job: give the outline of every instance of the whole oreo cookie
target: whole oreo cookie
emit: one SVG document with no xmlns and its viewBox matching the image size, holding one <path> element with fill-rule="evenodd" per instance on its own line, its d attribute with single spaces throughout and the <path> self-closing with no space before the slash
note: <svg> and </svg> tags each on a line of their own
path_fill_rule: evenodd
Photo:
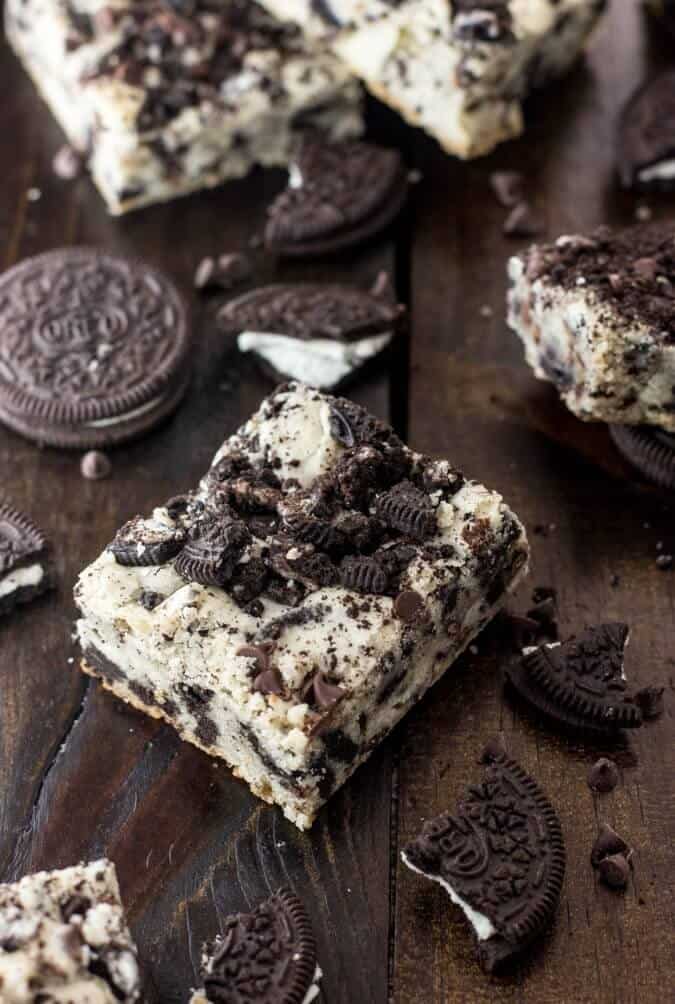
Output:
<svg viewBox="0 0 675 1004">
<path fill-rule="evenodd" d="M 202 972 L 205 996 L 213 1004 L 243 1004 L 248 1001 L 258 1004 L 303 1004 L 316 996 L 321 972 L 317 964 L 316 944 L 306 910 L 296 895 L 288 890 L 282 889 L 263 902 L 252 913 L 231 915 L 225 919 L 222 933 L 212 945 L 205 945 Z"/>
<path fill-rule="evenodd" d="M 473 926 L 480 964 L 490 973 L 524 949 L 543 932 L 557 907 L 565 870 L 565 851 L 560 823 L 552 806 L 536 782 L 513 760 L 497 748 L 489 748 L 482 759 L 488 764 L 483 782 L 469 787 L 455 814 L 445 813 L 425 823 L 421 833 L 403 852 L 403 860 L 413 870 L 442 885 L 455 903 L 461 906 Z"/>
<path fill-rule="evenodd" d="M 619 132 L 618 168 L 623 187 L 642 190 L 670 191 L 675 189 L 675 70 L 670 70 L 658 76 L 639 89 L 628 102 L 622 115 Z"/>
<path fill-rule="evenodd" d="M 356 141 L 331 144 L 311 137 L 303 143 L 296 162 L 291 167 L 288 188 L 270 205 L 264 243 L 268 249 L 284 256 L 295 257 L 326 254 L 359 244 L 384 229 L 401 211 L 408 194 L 407 174 L 398 151 Z"/>
<path fill-rule="evenodd" d="M 640 427 L 612 425 L 610 431 L 614 443 L 625 458 L 650 481 L 666 489 L 675 490 L 675 437 L 658 429 L 647 426 Z"/>
<path fill-rule="evenodd" d="M 48 565 L 48 549 L 44 535 L 30 519 L 16 509 L 5 499 L 0 496 L 0 615 L 6 614 L 18 604 L 28 602 L 50 588 L 52 584 L 51 571 Z"/>
<path fill-rule="evenodd" d="M 43 444 L 69 448 L 94 448 L 123 442 L 150 429 L 176 408 L 187 387 L 190 340 L 185 306 L 172 283 L 159 272 L 142 263 L 124 260 L 91 248 L 67 248 L 23 261 L 0 277 L 0 420 L 18 433 Z"/>
<path fill-rule="evenodd" d="M 621 729 L 640 727 L 643 715 L 628 694 L 623 671 L 624 651 L 628 638 L 628 629 L 625 624 L 609 623 L 587 629 L 579 636 L 562 643 L 545 644 L 525 650 L 521 658 L 506 668 L 506 677 L 517 693 L 547 716 L 572 729 L 602 734 L 612 734 Z"/>
</svg>

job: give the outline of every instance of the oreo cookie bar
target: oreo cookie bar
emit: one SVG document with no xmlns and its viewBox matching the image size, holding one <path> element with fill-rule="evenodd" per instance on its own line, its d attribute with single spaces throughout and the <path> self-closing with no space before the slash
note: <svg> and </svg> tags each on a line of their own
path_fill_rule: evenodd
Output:
<svg viewBox="0 0 675 1004">
<path fill-rule="evenodd" d="M 305 907 L 295 894 L 282 888 L 250 913 L 233 915 L 225 918 L 222 934 L 204 948 L 201 965 L 204 988 L 193 994 L 190 1004 L 240 1004 L 245 1000 L 259 1004 L 311 1004 L 318 996 L 322 972 L 317 962 L 316 944 Z"/>
<path fill-rule="evenodd" d="M 223 444 L 197 491 L 159 506 L 147 520 L 137 517 L 123 527 L 106 551 L 80 575 L 76 588 L 84 671 L 99 678 L 119 697 L 174 726 L 183 738 L 229 763 L 259 797 L 279 805 L 299 828 L 310 827 L 319 809 L 458 656 L 499 609 L 527 569 L 528 549 L 523 527 L 497 494 L 465 478 L 447 462 L 414 453 L 383 423 L 352 402 L 291 382 L 274 392 L 246 424 Z"/>
<path fill-rule="evenodd" d="M 17 511 L 7 500 L 0 496 L 0 616 L 7 613 L 19 604 L 29 602 L 49 589 L 53 583 L 47 543 L 43 533 L 22 513 Z"/>
<path fill-rule="evenodd" d="M 583 421 L 601 421 L 623 425 L 653 425 L 669 432 L 675 432 L 675 231 L 670 224 L 642 224 L 617 232 L 603 226 L 587 236 L 562 236 L 553 244 L 534 246 L 509 261 L 508 323 L 524 343 L 527 361 L 538 378 L 553 383 L 568 408 Z"/>
<path fill-rule="evenodd" d="M 262 0 L 264 6 L 277 17 L 293 20 L 302 26 L 308 38 L 328 44 L 344 65 L 364 81 L 371 92 L 399 112 L 410 123 L 421 127 L 439 142 L 446 151 L 462 158 L 478 157 L 523 131 L 523 101 L 529 91 L 565 73 L 578 57 L 605 4 L 605 0 L 406 0 L 394 3 L 389 0 Z"/>
<path fill-rule="evenodd" d="M 280 24 L 250 0 L 195 0 L 187 5 L 158 0 L 140 3 L 135 0 L 8 0 L 5 6 L 6 34 L 75 148 L 83 154 L 111 213 L 115 214 L 212 186 L 247 173 L 253 165 L 286 165 L 298 132 L 306 128 L 324 130 L 332 139 L 355 135 L 362 129 L 359 88 L 347 70 L 320 48 L 310 54 L 297 27 Z"/>
<path fill-rule="evenodd" d="M 131 1004 L 142 999 L 142 988 L 136 949 L 125 919 L 114 865 L 105 859 L 56 871 L 28 875 L 16 883 L 0 885 L 0 1000 L 5 1004 L 22 1004 L 53 1001 L 62 1004 Z"/>
</svg>

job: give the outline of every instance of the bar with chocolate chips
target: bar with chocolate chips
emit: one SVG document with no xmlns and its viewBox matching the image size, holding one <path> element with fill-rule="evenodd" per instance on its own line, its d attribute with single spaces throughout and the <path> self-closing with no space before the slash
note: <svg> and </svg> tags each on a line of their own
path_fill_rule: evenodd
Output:
<svg viewBox="0 0 675 1004">
<path fill-rule="evenodd" d="M 407 122 L 422 127 L 448 152 L 463 158 L 472 158 L 490 152 L 496 145 L 521 133 L 524 126 L 523 101 L 529 92 L 566 73 L 576 61 L 606 4 L 604 0 L 434 0 L 260 0 L 275 17 L 297 21 L 309 39 L 327 42 L 337 57 L 379 98 L 399 112 Z"/>
<path fill-rule="evenodd" d="M 435 460 L 410 450 L 387 425 L 350 401 L 291 382 L 274 391 L 246 424 L 226 440 L 197 489 L 159 506 L 149 518 L 135 517 L 121 529 L 104 553 L 80 575 L 76 590 L 83 669 L 127 702 L 172 724 L 184 739 L 229 763 L 259 797 L 277 804 L 298 827 L 309 828 L 318 810 L 458 656 L 501 606 L 526 571 L 529 550 L 522 525 L 497 494 L 466 478 L 446 460 Z"/>
<path fill-rule="evenodd" d="M 142 987 L 137 952 L 125 919 L 114 865 L 105 859 L 54 871 L 34 873 L 12 884 L 0 884 L 0 1000 L 5 1004 L 49 1002 L 64 1004 L 131 1004 L 142 1000 Z"/>
<path fill-rule="evenodd" d="M 111 213 L 115 214 L 198 190 L 246 174 L 253 165 L 287 165 L 299 133 L 307 129 L 323 131 L 333 140 L 354 136 L 361 131 L 360 92 L 349 72 L 319 46 L 310 53 L 297 27 L 277 22 L 257 4 L 246 0 L 75 0 L 9 0 L 5 5 L 6 34 L 76 151 L 83 155 Z"/>
</svg>

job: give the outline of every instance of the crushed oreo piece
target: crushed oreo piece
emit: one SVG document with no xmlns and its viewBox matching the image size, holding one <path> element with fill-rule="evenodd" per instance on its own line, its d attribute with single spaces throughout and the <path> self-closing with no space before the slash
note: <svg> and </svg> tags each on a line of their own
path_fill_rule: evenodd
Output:
<svg viewBox="0 0 675 1004">
<path fill-rule="evenodd" d="M 591 850 L 591 863 L 594 868 L 597 868 L 601 861 L 609 856 L 617 854 L 630 855 L 630 847 L 608 823 L 601 823 L 599 829 L 598 834 Z"/>
<path fill-rule="evenodd" d="M 651 720 L 658 717 L 663 713 L 664 707 L 664 694 L 665 688 L 662 686 L 647 686 L 636 691 L 634 698 L 635 702 L 640 709 L 644 719 Z"/>
<path fill-rule="evenodd" d="M 289 541 L 284 537 L 271 542 L 269 561 L 270 566 L 280 577 L 299 582 L 311 589 L 317 586 L 321 588 L 334 585 L 338 578 L 338 573 L 335 566 L 327 555 L 319 551 L 311 544 L 299 544 L 294 541 Z"/>
<path fill-rule="evenodd" d="M 141 566 L 162 565 L 173 559 L 181 550 L 185 544 L 186 536 L 182 529 L 156 522 L 146 521 L 140 516 L 136 516 L 121 527 L 109 547 L 117 563 L 126 566 Z"/>
<path fill-rule="evenodd" d="M 381 564 L 373 557 L 362 556 L 358 557 L 348 556 L 342 560 L 339 570 L 341 583 L 346 588 L 360 593 L 381 595 L 386 593 L 388 585 L 388 576 Z"/>
<path fill-rule="evenodd" d="M 615 788 L 619 781 L 619 771 L 615 762 L 605 757 L 599 759 L 590 769 L 587 776 L 587 780 L 588 784 L 591 789 L 600 793 L 609 793 Z"/>
<path fill-rule="evenodd" d="M 165 596 L 155 591 L 143 589 L 139 595 L 138 600 L 139 604 L 147 610 L 151 612 L 164 601 Z"/>
<path fill-rule="evenodd" d="M 251 536 L 245 524 L 239 520 L 210 516 L 193 525 L 187 542 L 175 561 L 175 569 L 187 582 L 195 582 L 208 586 L 222 587 L 232 576 L 236 564 L 242 553 L 251 540 Z"/>
<path fill-rule="evenodd" d="M 522 658 L 510 664 L 505 671 L 507 679 L 517 693 L 549 717 L 570 728 L 599 733 L 612 734 L 623 728 L 635 728 L 642 724 L 642 715 L 628 694 L 623 674 L 624 649 L 628 638 L 628 627 L 624 624 L 604 624 L 591 628 L 561 644 L 547 644 L 525 651 Z"/>
<path fill-rule="evenodd" d="M 436 514 L 428 496 L 415 487 L 411 481 L 403 481 L 376 497 L 375 504 L 376 513 L 386 525 L 416 540 L 423 540 L 433 535 L 437 529 Z"/>
<path fill-rule="evenodd" d="M 490 972 L 524 949 L 543 932 L 555 912 L 561 891 L 565 867 L 565 853 L 561 827 L 557 815 L 540 787 L 518 764 L 501 751 L 495 749 L 490 752 L 483 782 L 469 787 L 454 815 L 445 813 L 425 823 L 420 834 L 403 852 L 403 860 L 410 868 L 447 887 L 455 903 L 459 901 L 475 930 L 478 956 L 483 967 Z"/>
</svg>

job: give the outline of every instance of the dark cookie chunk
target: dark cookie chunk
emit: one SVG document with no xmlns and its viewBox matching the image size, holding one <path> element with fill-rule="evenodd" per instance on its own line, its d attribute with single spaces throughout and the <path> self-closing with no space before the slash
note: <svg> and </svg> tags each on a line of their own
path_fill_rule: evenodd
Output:
<svg viewBox="0 0 675 1004">
<path fill-rule="evenodd" d="M 258 906 L 252 913 L 231 915 L 225 919 L 222 933 L 212 945 L 205 946 L 206 961 L 202 974 L 206 997 L 214 1004 L 244 1004 L 249 1001 L 258 1004 L 303 1004 L 314 985 L 317 966 L 316 946 L 307 913 L 301 901 L 289 890 L 282 889 Z"/>
<path fill-rule="evenodd" d="M 350 448 L 363 445 L 376 447 L 384 456 L 388 463 L 396 465 L 397 473 L 395 482 L 409 476 L 412 464 L 412 459 L 410 453 L 390 426 L 370 413 L 358 404 L 345 398 L 337 397 L 331 402 L 329 412 L 329 427 L 332 437 L 345 448 Z"/>
<path fill-rule="evenodd" d="M 437 528 L 436 514 L 429 497 L 418 489 L 409 481 L 403 481 L 375 499 L 375 511 L 386 525 L 415 540 L 423 540 L 433 535 Z"/>
<path fill-rule="evenodd" d="M 308 591 L 306 587 L 298 581 L 293 579 L 287 579 L 278 575 L 273 574 L 268 578 L 265 588 L 265 595 L 277 603 L 285 606 L 298 607 L 302 602 L 306 596 Z"/>
<path fill-rule="evenodd" d="M 520 695 L 548 716 L 573 729 L 610 734 L 624 728 L 635 728 L 642 724 L 641 712 L 626 692 L 626 684 L 622 674 L 625 645 L 629 636 L 626 624 L 606 624 L 587 629 L 583 634 L 558 645 L 543 645 L 526 652 L 521 659 L 506 667 L 507 680 Z"/>
<path fill-rule="evenodd" d="M 250 532 L 242 521 L 210 516 L 197 523 L 192 529 L 188 540 L 175 562 L 176 571 L 187 581 L 210 586 L 224 586 L 232 577 L 235 566 L 242 553 L 251 540 Z"/>
<path fill-rule="evenodd" d="M 588 784 L 591 789 L 600 793 L 606 793 L 610 792 L 615 788 L 619 781 L 619 771 L 615 762 L 607 758 L 602 757 L 590 769 L 587 776 L 587 780 Z"/>
<path fill-rule="evenodd" d="M 270 542 L 269 565 L 280 577 L 301 583 L 310 589 L 331 586 L 337 581 L 338 575 L 337 570 L 327 555 L 317 551 L 313 544 L 301 544 L 286 538 L 278 538 Z"/>
<path fill-rule="evenodd" d="M 363 445 L 347 450 L 339 459 L 333 471 L 340 495 L 348 508 L 367 511 L 374 496 L 396 482 L 400 476 L 400 467 L 395 463 L 390 462 L 382 451 L 371 445 Z"/>
<path fill-rule="evenodd" d="M 278 486 L 278 481 L 272 471 L 266 471 L 247 474 L 243 474 L 228 481 L 224 485 L 224 492 L 230 503 L 237 510 L 244 513 L 255 513 L 274 512 L 278 503 L 281 499 L 281 492 Z"/>
<path fill-rule="evenodd" d="M 664 707 L 664 694 L 665 688 L 662 686 L 647 686 L 637 691 L 634 696 L 635 702 L 640 709 L 644 719 L 649 720 L 657 718 L 663 713 Z"/>
<path fill-rule="evenodd" d="M 618 166 L 620 179 L 623 186 L 644 191 L 670 191 L 675 189 L 675 102 L 675 71 L 670 70 L 653 79 L 639 89 L 630 99 L 623 112 L 619 129 Z"/>
<path fill-rule="evenodd" d="M 190 342 L 187 313 L 178 292 L 165 276 L 142 263 L 123 260 L 93 249 L 67 248 L 29 259 L 9 270 L 0 279 L 0 419 L 17 432 L 39 442 L 54 446 L 88 448 L 122 442 L 153 427 L 176 407 L 188 384 Z"/>
<path fill-rule="evenodd" d="M 145 520 L 138 515 L 122 526 L 109 546 L 110 550 L 118 564 L 128 566 L 147 566 L 164 564 L 174 558 L 181 550 L 185 544 L 186 534 L 181 528 Z"/>
<path fill-rule="evenodd" d="M 483 967 L 490 972 L 523 949 L 544 930 L 556 909 L 562 886 L 565 867 L 565 854 L 561 828 L 556 813 L 537 783 L 514 761 L 496 749 L 489 754 L 489 762 L 483 782 L 468 789 L 455 814 L 446 813 L 425 824 L 420 835 L 405 849 L 403 857 L 406 864 L 427 877 L 445 884 L 473 910 L 481 914 L 491 930 L 487 937 L 477 940 L 478 957 Z"/>
<path fill-rule="evenodd" d="M 386 571 L 375 558 L 365 556 L 357 557 L 351 556 L 343 559 L 339 568 L 341 584 L 347 589 L 366 594 L 376 594 L 381 595 L 386 593 L 389 581 Z"/>
<path fill-rule="evenodd" d="M 348 543 L 346 536 L 332 521 L 332 510 L 326 507 L 324 501 L 313 492 L 304 492 L 298 491 L 283 498 L 277 507 L 284 529 L 299 542 L 313 544 L 318 549 L 333 555 L 343 554 L 347 549 Z"/>
<path fill-rule="evenodd" d="M 261 287 L 226 303 L 221 309 L 218 316 L 222 329 L 228 334 L 239 334 L 244 331 L 275 333 L 300 340 L 323 338 L 348 343 L 368 336 L 398 331 L 404 309 L 386 299 L 352 286 L 327 283 L 297 283 Z"/>
<path fill-rule="evenodd" d="M 488 43 L 503 42 L 511 35 L 512 21 L 508 0 L 455 0 L 453 7 L 454 16 L 453 23 L 453 33 L 458 42 L 475 43 Z"/>
<path fill-rule="evenodd" d="M 252 264 L 246 255 L 239 253 L 225 253 L 216 258 L 208 257 L 201 260 L 195 272 L 194 279 L 194 285 L 199 290 L 215 288 L 225 290 L 229 290 L 248 281 L 253 272 Z"/>
<path fill-rule="evenodd" d="M 147 610 L 151 612 L 164 601 L 165 597 L 161 594 L 151 590 L 142 590 L 138 598 L 138 603 Z"/>
<path fill-rule="evenodd" d="M 304 141 L 295 164 L 291 166 L 289 186 L 270 206 L 265 234 L 265 243 L 268 249 L 287 257 L 330 253 L 361 243 L 385 228 L 398 214 L 406 200 L 408 189 L 407 175 L 398 152 L 357 141 L 331 143 L 311 137 Z"/>
<path fill-rule="evenodd" d="M 236 602 L 242 607 L 246 607 L 263 593 L 268 579 L 269 571 L 265 560 L 259 556 L 251 556 L 246 560 L 235 565 L 227 587 L 229 593 Z"/>
<path fill-rule="evenodd" d="M 335 519 L 334 524 L 335 528 L 346 538 L 348 550 L 363 553 L 369 552 L 379 545 L 386 531 L 382 522 L 377 518 L 354 511 L 350 511 L 338 515 Z"/>
<path fill-rule="evenodd" d="M 634 467 L 650 481 L 666 489 L 675 490 L 675 437 L 655 428 L 644 426 L 639 427 L 612 425 L 610 431 L 615 444 L 626 459 Z"/>
<path fill-rule="evenodd" d="M 422 484 L 425 491 L 429 494 L 440 492 L 442 500 L 446 501 L 458 493 L 465 484 L 464 475 L 445 460 L 430 460 L 425 463 L 422 472 Z"/>
<path fill-rule="evenodd" d="M 7 613 L 20 603 L 28 602 L 52 587 L 53 583 L 51 572 L 48 567 L 49 551 L 45 537 L 34 523 L 0 496 L 0 585 L 4 578 L 19 573 L 22 568 L 38 564 L 43 566 L 42 577 L 36 582 L 21 584 L 0 597 L 0 615 Z"/>
</svg>

